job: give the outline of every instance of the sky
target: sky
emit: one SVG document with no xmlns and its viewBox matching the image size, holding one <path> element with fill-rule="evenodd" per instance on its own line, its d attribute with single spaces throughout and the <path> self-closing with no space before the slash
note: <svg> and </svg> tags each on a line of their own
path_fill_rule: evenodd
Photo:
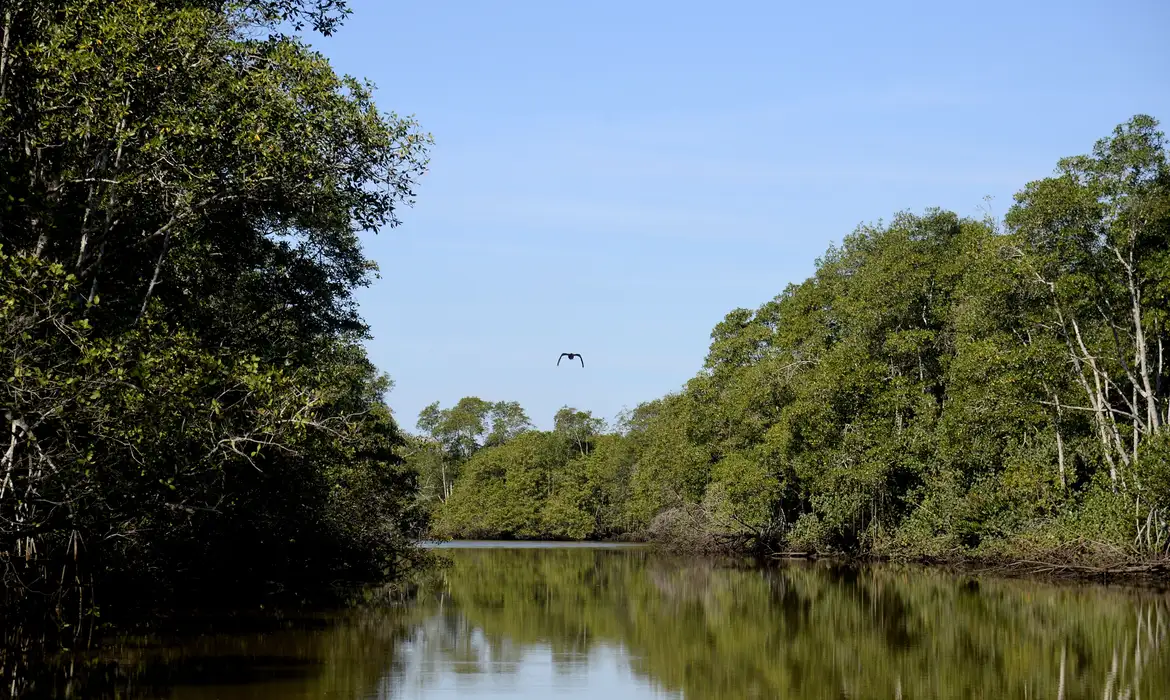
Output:
<svg viewBox="0 0 1170 700">
<path fill-rule="evenodd" d="M 814 273 L 817 257 L 859 225 L 936 207 L 979 218 L 988 195 L 993 215 L 1002 216 L 1023 184 L 1050 175 L 1060 157 L 1086 153 L 1118 124 L 1141 112 L 1170 123 L 1170 3 L 1164 0 L 920 2 L 760 2 L 461 0 L 431 3 L 349 0 L 354 14 L 334 37 L 306 37 L 339 71 L 374 81 L 379 108 L 416 118 L 434 138 L 429 170 L 418 184 L 416 205 L 399 212 L 402 224 L 365 237 L 365 250 L 381 267 L 381 277 L 357 296 L 371 329 L 370 358 L 396 382 L 387 398 L 402 426 L 413 431 L 419 410 L 436 400 L 447 408 L 464 396 L 520 402 L 538 428 L 550 428 L 555 411 L 566 404 L 612 421 L 621 410 L 677 390 L 701 369 L 713 327 L 734 307 L 755 308 Z M 582 352 L 586 364 L 560 362 L 561 352 Z"/>
</svg>

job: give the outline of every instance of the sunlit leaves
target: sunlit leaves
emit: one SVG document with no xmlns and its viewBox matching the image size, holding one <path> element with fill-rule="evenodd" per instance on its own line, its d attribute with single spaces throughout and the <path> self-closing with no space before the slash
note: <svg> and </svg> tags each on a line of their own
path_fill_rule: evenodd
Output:
<svg viewBox="0 0 1170 700">
<path fill-rule="evenodd" d="M 126 583 L 164 596 L 170 586 L 389 575 L 398 565 L 422 519 L 415 507 L 416 478 L 395 452 L 403 443 L 383 398 L 391 384 L 366 358 L 352 292 L 377 272 L 362 252 L 359 233 L 395 225 L 425 165 L 429 139 L 412 120 L 378 110 L 370 84 L 334 72 L 325 58 L 283 29 L 307 27 L 330 34 L 349 12 L 341 0 L 240 0 L 235 2 L 54 0 L 13 5 L 4 15 L 5 56 L 0 84 L 0 319 L 0 411 L 12 440 L 0 472 L 29 495 L 17 504 L 0 497 L 0 554 L 37 551 L 23 569 L 6 569 L 45 600 L 83 601 L 73 593 Z M 20 598 L 27 588 L 6 577 L 4 590 Z"/>
</svg>

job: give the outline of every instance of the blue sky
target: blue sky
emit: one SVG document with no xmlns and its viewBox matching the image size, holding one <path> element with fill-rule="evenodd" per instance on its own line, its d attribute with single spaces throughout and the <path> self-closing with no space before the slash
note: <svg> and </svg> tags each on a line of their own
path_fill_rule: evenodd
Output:
<svg viewBox="0 0 1170 700">
<path fill-rule="evenodd" d="M 619 410 L 677 389 L 702 366 L 712 328 L 731 308 L 757 306 L 812 273 L 817 256 L 860 224 L 935 205 L 977 217 L 986 195 L 1000 216 L 1023 183 L 1050 174 L 1059 157 L 1081 153 L 1134 113 L 1148 113 L 1170 125 L 1170 4 L 1162 0 L 1027 2 L 641 2 L 457 1 L 422 3 L 351 0 L 354 15 L 336 36 L 310 39 L 340 71 L 374 80 L 381 109 L 415 115 L 437 141 L 414 208 L 401 211 L 402 226 L 366 238 L 367 253 L 381 265 L 382 278 L 360 294 L 361 309 L 373 328 L 370 357 L 397 382 L 388 399 L 401 423 L 412 431 L 419 409 L 436 399 L 449 406 L 463 396 L 519 401 L 539 427 L 550 427 L 555 410 L 566 404 L 612 420 Z M 584 353 L 586 368 L 554 364 L 562 350 Z"/>
</svg>

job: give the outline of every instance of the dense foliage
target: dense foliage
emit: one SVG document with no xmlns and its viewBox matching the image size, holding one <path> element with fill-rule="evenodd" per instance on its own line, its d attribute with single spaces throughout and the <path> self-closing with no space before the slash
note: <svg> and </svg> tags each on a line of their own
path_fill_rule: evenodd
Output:
<svg viewBox="0 0 1170 700">
<path fill-rule="evenodd" d="M 335 74 L 325 59 L 281 27 L 333 31 L 346 13 L 344 3 L 301 0 L 125 0 L 36 0 L 3 4 L 0 50 L 0 291 L 0 574 L 4 612 L 52 610 L 60 624 L 73 623 L 116 593 L 157 594 L 195 587 L 238 594 L 246 587 L 281 587 L 390 574 L 402 564 L 416 524 L 415 475 L 395 452 L 404 441 L 382 397 L 391 385 L 368 361 L 361 343 L 366 332 L 350 294 L 377 272 L 359 245 L 359 233 L 396 224 L 396 208 L 410 202 L 428 141 L 413 121 L 377 111 L 368 84 Z"/>
<path fill-rule="evenodd" d="M 1170 547 L 1170 176 L 1164 137 L 1153 118 L 1138 115 L 1097 144 L 1091 155 L 1062 159 L 1054 176 L 1026 185 L 1004 221 L 964 219 L 945 211 L 898 215 L 888 223 L 860 227 L 818 261 L 816 274 L 754 310 L 736 308 L 715 328 L 705 366 L 681 391 L 637 407 L 611 435 L 592 432 L 577 443 L 552 434 L 529 434 L 476 451 L 444 454 L 459 476 L 437 515 L 436 533 L 455 536 L 602 537 L 622 533 L 650 534 L 693 548 L 730 546 L 862 553 L 997 554 L 1078 546 L 1102 555 L 1164 555 Z"/>
</svg>

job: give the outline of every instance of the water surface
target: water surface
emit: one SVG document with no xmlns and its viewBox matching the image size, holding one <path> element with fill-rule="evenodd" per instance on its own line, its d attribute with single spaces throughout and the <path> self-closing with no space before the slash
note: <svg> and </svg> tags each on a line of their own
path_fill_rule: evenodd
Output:
<svg viewBox="0 0 1170 700">
<path fill-rule="evenodd" d="M 499 540 L 458 540 L 456 541 L 428 541 L 420 543 L 422 547 L 428 549 L 564 549 L 617 549 L 644 548 L 648 545 L 637 543 L 588 541 L 536 541 L 514 540 L 507 541 Z"/>
<path fill-rule="evenodd" d="M 453 563 L 424 582 L 410 604 L 287 617 L 259 614 L 196 633 L 145 635 L 117 640 L 73 669 L 71 691 L 61 680 L 61 672 L 38 685 L 43 696 L 166 698 L 190 700 L 282 698 L 601 698 L 608 700 L 643 698 L 1049 698 L 1054 700 L 1170 698 L 1169 605 L 1165 595 L 1092 586 L 1067 586 L 955 576 L 928 569 L 798 563 L 764 569 L 708 560 L 668 557 L 640 547 L 475 544 L 464 549 L 447 542 L 439 553 Z"/>
</svg>

